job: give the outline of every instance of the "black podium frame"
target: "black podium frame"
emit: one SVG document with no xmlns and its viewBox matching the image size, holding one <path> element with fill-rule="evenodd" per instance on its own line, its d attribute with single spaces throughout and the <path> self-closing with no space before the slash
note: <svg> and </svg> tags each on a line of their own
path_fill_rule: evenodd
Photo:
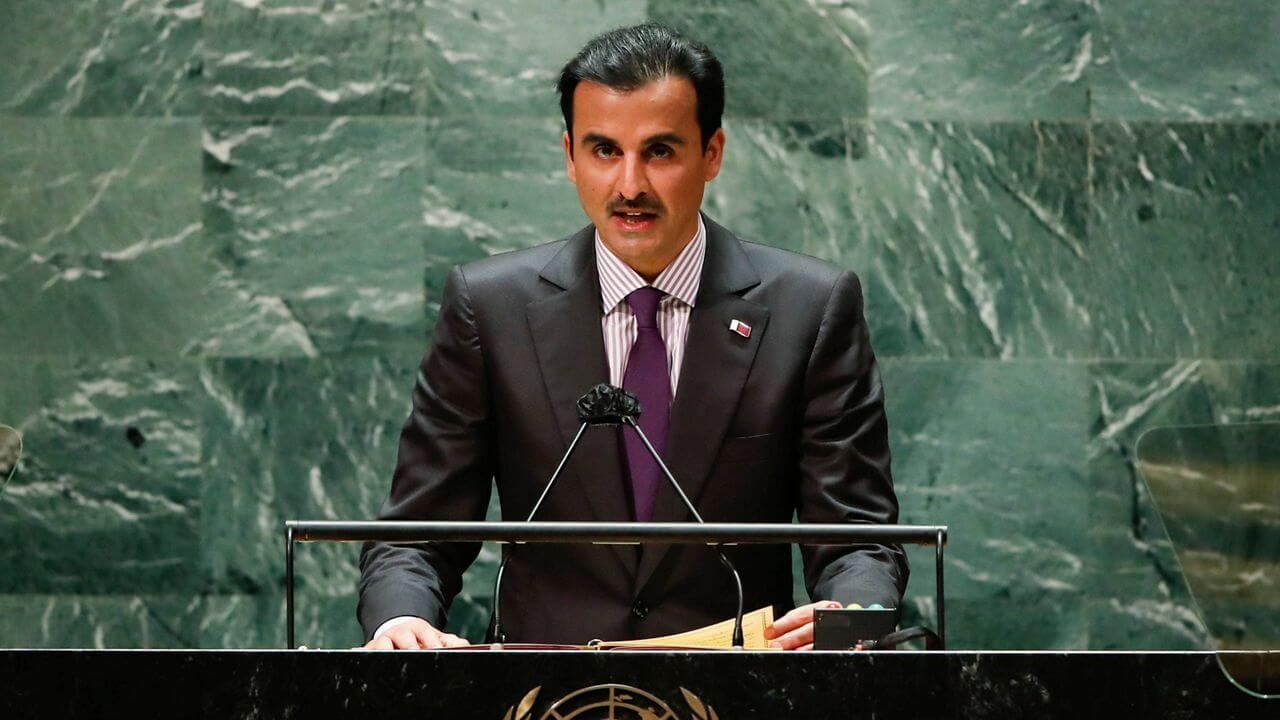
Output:
<svg viewBox="0 0 1280 720">
<path fill-rule="evenodd" d="M 635 544 L 644 543 L 726 545 L 751 544 L 805 544 L 850 545 L 863 543 L 935 546 L 936 599 L 938 618 L 938 636 L 945 649 L 944 549 L 947 539 L 948 526 L 856 524 L 730 523 L 502 522 L 459 521 L 310 521 L 292 520 L 285 523 L 287 649 L 295 649 L 294 576 L 294 545 L 298 542 L 386 542 L 400 544 L 415 544 L 427 542 L 465 542 Z"/>
</svg>

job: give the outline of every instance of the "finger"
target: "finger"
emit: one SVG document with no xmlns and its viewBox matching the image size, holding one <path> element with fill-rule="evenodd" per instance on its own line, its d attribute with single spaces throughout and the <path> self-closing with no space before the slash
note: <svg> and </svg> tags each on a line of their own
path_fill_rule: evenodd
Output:
<svg viewBox="0 0 1280 720">
<path fill-rule="evenodd" d="M 371 650 L 391 650 L 395 648 L 390 638 L 388 638 L 385 634 L 370 641 L 370 642 L 363 646 L 364 649 Z"/>
<path fill-rule="evenodd" d="M 808 643 L 796 649 L 798 651 L 808 651 L 813 650 L 813 643 Z"/>
<path fill-rule="evenodd" d="M 771 646 L 780 647 L 787 650 L 791 650 L 813 642 L 813 638 L 814 624 L 811 622 L 804 625 L 783 635 L 771 642 Z"/>
<path fill-rule="evenodd" d="M 808 606 L 801 606 L 790 611 L 774 621 L 772 625 L 766 627 L 766 637 L 772 639 L 780 636 L 798 627 L 805 622 L 804 615 Z"/>
<path fill-rule="evenodd" d="M 441 647 L 440 633 L 429 625 L 416 623 L 410 623 L 416 642 L 412 647 L 426 649 L 433 649 Z"/>
<path fill-rule="evenodd" d="M 815 608 L 831 608 L 840 607 L 839 602 L 823 600 L 800 606 L 790 611 L 775 621 L 773 625 L 766 628 L 766 638 L 775 638 L 799 627 L 806 623 L 812 622 Z"/>
<path fill-rule="evenodd" d="M 418 639 L 410 626 L 405 625 L 394 628 L 387 632 L 385 636 L 390 639 L 395 649 L 419 649 L 419 644 Z"/>
<path fill-rule="evenodd" d="M 470 645 L 471 643 L 466 639 L 450 633 L 440 635 L 444 647 L 465 647 Z"/>
<path fill-rule="evenodd" d="M 404 634 L 406 631 L 402 628 L 394 628 L 384 633 L 381 639 L 387 641 L 390 645 L 389 649 L 404 649 L 405 636 Z"/>
</svg>

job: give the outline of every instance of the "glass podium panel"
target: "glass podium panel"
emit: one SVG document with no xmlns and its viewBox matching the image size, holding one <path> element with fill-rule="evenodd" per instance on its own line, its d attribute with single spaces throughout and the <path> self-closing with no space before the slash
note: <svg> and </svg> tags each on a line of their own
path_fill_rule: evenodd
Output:
<svg viewBox="0 0 1280 720">
<path fill-rule="evenodd" d="M 1150 429 L 1139 438 L 1136 451 L 1139 469 L 1170 538 L 1170 542 L 1204 624 L 1208 628 L 1224 672 L 1238 685 L 1251 693 L 1280 698 L 1280 423 L 1248 423 L 1244 424 L 1161 427 Z"/>
<path fill-rule="evenodd" d="M 11 427 L 0 425 L 0 494 L 2 494 L 5 487 L 15 471 L 22 451 L 22 439 L 21 434 Z"/>
</svg>

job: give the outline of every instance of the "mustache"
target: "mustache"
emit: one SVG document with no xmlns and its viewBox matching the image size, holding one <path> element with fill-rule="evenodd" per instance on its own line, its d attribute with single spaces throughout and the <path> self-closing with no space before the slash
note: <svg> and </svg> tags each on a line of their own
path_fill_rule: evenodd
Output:
<svg viewBox="0 0 1280 720">
<path fill-rule="evenodd" d="M 611 214 L 623 211 L 636 212 L 648 212 L 657 213 L 662 209 L 660 204 L 646 197 L 642 196 L 633 200 L 627 200 L 623 201 L 617 200 L 610 202 L 608 209 Z"/>
</svg>

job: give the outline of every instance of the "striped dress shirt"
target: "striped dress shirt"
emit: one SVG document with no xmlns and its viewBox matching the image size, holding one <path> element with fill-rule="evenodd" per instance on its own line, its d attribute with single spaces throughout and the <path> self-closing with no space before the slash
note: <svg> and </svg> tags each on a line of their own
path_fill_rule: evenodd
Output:
<svg viewBox="0 0 1280 720">
<path fill-rule="evenodd" d="M 657 316 L 657 325 L 666 347 L 672 398 L 675 397 L 687 336 L 689 319 L 700 284 L 700 278 L 705 256 L 705 227 L 699 213 L 697 229 L 693 238 L 673 261 L 655 279 L 651 285 L 667 294 L 660 301 Z M 597 231 L 595 237 L 596 259 L 600 282 L 603 313 L 601 323 L 611 382 L 614 386 L 622 387 L 630 351 L 637 335 L 636 319 L 625 299 L 630 292 L 650 284 L 606 247 Z"/>
</svg>

